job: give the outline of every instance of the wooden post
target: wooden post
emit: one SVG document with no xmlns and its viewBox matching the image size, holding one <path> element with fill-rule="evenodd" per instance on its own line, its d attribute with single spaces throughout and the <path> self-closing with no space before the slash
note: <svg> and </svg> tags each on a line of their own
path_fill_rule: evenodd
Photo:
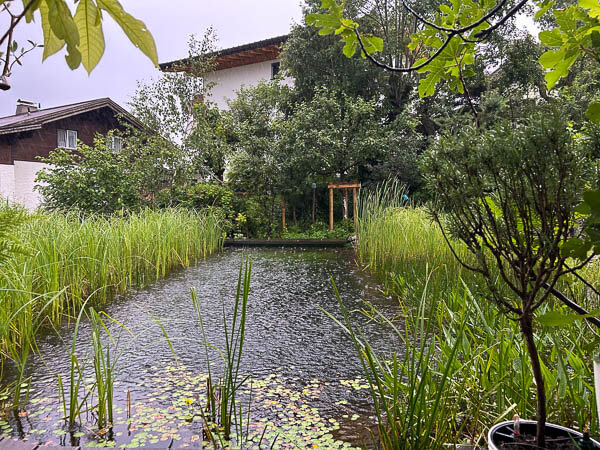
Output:
<svg viewBox="0 0 600 450">
<path fill-rule="evenodd" d="M 355 186 L 353 189 L 353 215 L 355 231 L 356 231 L 358 215 L 357 217 L 357 189 Z"/>
<path fill-rule="evenodd" d="M 285 203 L 285 199 L 282 195 L 281 203 L 282 217 L 282 232 L 285 232 L 286 230 L 286 218 Z"/>
<path fill-rule="evenodd" d="M 348 202 L 348 189 L 343 189 L 343 219 L 348 219 L 348 211 L 349 207 Z"/>
<path fill-rule="evenodd" d="M 330 187 L 329 190 L 329 207 L 330 212 L 329 217 L 329 230 L 332 231 L 334 226 L 333 209 L 333 188 Z"/>
<path fill-rule="evenodd" d="M 312 221 L 313 225 L 315 223 L 316 209 L 316 188 L 313 188 L 313 195 L 312 214 Z M 600 403 L 599 406 L 600 408 Z M 600 393 L 599 394 L 600 396 Z"/>
</svg>

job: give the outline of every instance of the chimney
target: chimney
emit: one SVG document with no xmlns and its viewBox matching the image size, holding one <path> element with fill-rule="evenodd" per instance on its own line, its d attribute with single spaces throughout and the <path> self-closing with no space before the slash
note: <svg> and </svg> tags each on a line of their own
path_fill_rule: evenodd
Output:
<svg viewBox="0 0 600 450">
<path fill-rule="evenodd" d="M 28 114 L 29 113 L 34 112 L 39 110 L 41 105 L 38 103 L 36 103 L 19 99 L 17 102 L 16 111 L 16 115 Z"/>
</svg>

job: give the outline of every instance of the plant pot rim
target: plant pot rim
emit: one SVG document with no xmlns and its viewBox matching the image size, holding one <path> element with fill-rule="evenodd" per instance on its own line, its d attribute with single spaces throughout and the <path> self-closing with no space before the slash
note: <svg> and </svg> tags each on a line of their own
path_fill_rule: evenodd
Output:
<svg viewBox="0 0 600 450">
<path fill-rule="evenodd" d="M 495 433 L 502 427 L 513 424 L 513 421 L 505 421 L 498 423 L 489 429 L 487 437 L 488 439 L 488 450 L 502 450 L 496 444 L 492 438 Z M 582 433 L 576 430 L 559 425 L 548 422 L 546 424 L 546 428 L 551 428 L 558 431 L 562 431 L 567 433 L 575 437 L 583 437 Z M 525 420 L 521 419 L 520 422 L 521 424 L 532 425 L 537 425 L 537 421 L 529 420 Z M 590 438 L 596 449 L 600 449 L 600 442 Z"/>
</svg>

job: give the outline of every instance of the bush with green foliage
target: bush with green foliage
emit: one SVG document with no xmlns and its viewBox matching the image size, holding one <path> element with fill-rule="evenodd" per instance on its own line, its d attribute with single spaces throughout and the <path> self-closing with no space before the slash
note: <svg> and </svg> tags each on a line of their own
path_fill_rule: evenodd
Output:
<svg viewBox="0 0 600 450">
<path fill-rule="evenodd" d="M 208 210 L 218 217 L 223 223 L 225 231 L 229 232 L 235 228 L 235 220 L 239 210 L 236 206 L 237 202 L 234 192 L 221 184 L 200 183 L 186 186 L 175 186 L 169 189 L 165 189 L 160 192 L 154 200 L 154 205 L 159 208 L 175 207 L 179 207 L 197 211 Z"/>
<path fill-rule="evenodd" d="M 481 275 L 489 288 L 489 299 L 503 312 L 518 323 L 529 354 L 537 389 L 538 444 L 543 447 L 546 412 L 546 394 L 542 364 L 534 339 L 534 314 L 547 300 L 560 278 L 585 264 L 571 267 L 561 249 L 578 227 L 574 211 L 591 177 L 591 165 L 585 147 L 572 132 L 567 122 L 556 112 L 541 111 L 518 122 L 504 122 L 485 132 L 468 126 L 455 136 L 446 135 L 435 144 L 425 156 L 424 165 L 428 186 L 437 198 L 430 211 L 444 233 L 463 242 L 473 256 L 467 260 L 460 258 L 462 266 Z M 510 289 L 510 295 L 499 288 L 502 283 Z"/>
<path fill-rule="evenodd" d="M 36 189 L 43 195 L 43 206 L 50 210 L 66 210 L 73 209 L 88 213 L 110 214 L 122 209 L 136 209 L 142 205 L 143 201 L 138 192 L 139 173 L 132 169 L 132 165 L 127 153 L 111 148 L 103 136 L 97 135 L 92 147 L 80 143 L 77 150 L 58 149 L 50 153 L 49 157 L 39 159 L 50 166 L 39 171 L 36 178 Z"/>
</svg>

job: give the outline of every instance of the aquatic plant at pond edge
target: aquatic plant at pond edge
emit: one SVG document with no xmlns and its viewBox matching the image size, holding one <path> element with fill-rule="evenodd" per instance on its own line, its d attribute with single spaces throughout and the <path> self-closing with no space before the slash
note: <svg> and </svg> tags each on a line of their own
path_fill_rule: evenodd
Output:
<svg viewBox="0 0 600 450">
<path fill-rule="evenodd" d="M 410 321 L 417 317 L 422 303 L 438 302 L 438 307 L 425 309 L 432 314 L 426 318 L 435 324 L 435 337 L 445 343 L 434 356 L 436 363 L 449 354 L 449 344 L 444 342 L 459 333 L 458 321 L 464 316 L 468 322 L 460 348 L 460 361 L 470 361 L 446 387 L 444 395 L 454 397 L 452 416 L 468 421 L 468 425 L 462 428 L 462 435 L 450 434 L 448 442 L 460 444 L 466 441 L 476 446 L 490 425 L 517 412 L 524 417 L 535 413 L 534 391 L 535 385 L 531 372 L 527 371 L 529 359 L 517 326 L 488 303 L 480 300 L 486 295 L 485 283 L 480 277 L 462 269 L 447 250 L 441 233 L 420 208 L 390 206 L 384 201 L 373 201 L 368 207 L 374 213 L 369 217 L 361 215 L 358 230 L 358 240 L 364 242 L 380 242 L 385 245 L 357 247 L 357 258 L 384 281 L 390 294 L 398 300 L 401 307 L 398 321 L 405 317 Z M 557 331 L 544 326 L 536 330 L 535 340 L 542 353 L 542 370 L 547 381 L 546 390 L 550 405 L 549 420 L 571 426 L 582 428 L 589 425 L 592 436 L 598 432 L 598 421 L 593 399 L 593 379 L 590 365 L 585 362 L 597 347 L 593 337 L 583 322 Z M 581 283 L 566 277 L 559 282 L 559 289 L 570 292 L 572 298 L 590 309 L 597 309 L 597 299 L 590 298 Z M 394 234 L 399 240 L 392 239 L 388 233 L 396 233 L 395 226 L 407 233 L 411 240 L 423 236 L 424 246 L 404 246 L 402 233 Z M 585 276 L 597 282 L 599 273 L 598 263 L 585 268 Z M 540 307 L 539 314 L 564 307 L 550 301 Z M 461 242 L 454 242 L 455 250 L 461 255 L 469 256 Z M 463 384 L 469 385 L 460 398 L 454 396 Z M 427 295 L 422 295 L 426 280 L 430 290 Z M 361 201 L 372 201 L 373 197 L 362 197 Z M 477 411 L 473 419 L 469 418 L 472 411 Z M 371 311 L 371 307 L 364 307 L 365 312 Z M 438 243 L 439 249 L 429 241 Z"/>
<path fill-rule="evenodd" d="M 452 407 L 453 397 L 445 395 L 449 384 L 455 381 L 456 369 L 452 364 L 459 350 L 466 324 L 464 319 L 460 321 L 458 333 L 448 342 L 450 351 L 446 363 L 438 365 L 433 363 L 435 353 L 439 350 L 433 322 L 427 319 L 439 305 L 435 303 L 420 302 L 418 315 L 405 319 L 403 331 L 375 308 L 370 308 L 385 325 L 391 327 L 404 344 L 404 351 L 383 355 L 377 355 L 361 331 L 354 326 L 333 279 L 333 288 L 343 315 L 343 320 L 336 319 L 331 313 L 323 311 L 349 334 L 360 358 L 374 404 L 378 425 L 377 433 L 374 439 L 379 441 L 384 449 L 444 448 L 457 432 L 456 427 L 466 427 L 466 422 L 459 423 Z M 458 387 L 458 397 L 462 396 L 469 385 L 465 383 Z M 423 291 L 423 296 L 427 296 L 428 288 L 427 284 Z"/>
<path fill-rule="evenodd" d="M 57 327 L 63 320 L 73 320 L 87 300 L 94 305 L 100 305 L 133 287 L 141 287 L 158 280 L 176 267 L 185 267 L 221 248 L 223 238 L 219 220 L 213 216 L 173 210 L 157 212 L 148 210 L 126 217 L 83 217 L 73 214 L 38 214 L 30 216 L 28 221 L 15 234 L 27 251 L 15 255 L 0 267 L 0 356 L 0 363 L 7 359 L 16 361 L 21 353 L 26 352 L 27 342 L 33 342 L 37 328 L 43 325 Z"/>
<path fill-rule="evenodd" d="M 232 426 L 235 431 L 236 441 L 240 446 L 245 442 L 248 436 L 248 428 L 250 420 L 250 404 L 247 410 L 248 417 L 244 417 L 242 405 L 237 399 L 237 394 L 241 387 L 245 384 L 249 377 L 241 377 L 239 371 L 243 350 L 246 326 L 247 309 L 252 267 L 252 261 L 247 257 L 240 267 L 230 326 L 227 322 L 227 315 L 223 303 L 223 327 L 225 338 L 225 349 L 219 352 L 225 364 L 223 375 L 215 385 L 210 362 L 209 350 L 212 346 L 207 342 L 204 324 L 195 289 L 191 290 L 193 304 L 199 321 L 206 357 L 208 374 L 207 385 L 207 403 L 206 408 L 200 410 L 205 426 L 205 431 L 215 448 L 219 445 L 224 446 L 232 437 Z M 253 400 L 250 394 L 249 404 Z"/>
<path fill-rule="evenodd" d="M 537 409 L 536 445 L 544 448 L 547 413 L 545 383 L 540 357 L 534 336 L 535 313 L 547 299 L 561 277 L 585 266 L 591 257 L 573 267 L 567 266 L 567 257 L 561 250 L 573 231 L 579 235 L 574 210 L 590 177 L 588 159 L 583 145 L 570 133 L 568 123 L 555 111 L 547 117 L 542 116 L 543 112 L 524 118 L 520 124 L 504 122 L 485 132 L 468 127 L 456 136 L 443 136 L 423 158 L 428 187 L 437 197 L 430 210 L 444 235 L 462 241 L 473 257 L 469 260 L 457 259 L 466 269 L 482 275 L 490 292 L 487 297 L 500 311 L 518 322 L 529 356 L 536 387 Z M 498 281 L 509 288 L 509 293 L 498 290 Z"/>
<path fill-rule="evenodd" d="M 94 308 L 90 308 L 90 317 L 92 325 L 92 330 L 93 362 L 95 377 L 95 387 L 97 395 L 97 407 L 98 427 L 101 429 L 111 427 L 114 422 L 113 409 L 113 397 L 115 368 L 118 358 L 113 357 L 112 362 L 110 355 L 110 346 L 103 345 L 102 334 L 103 329 L 107 333 L 108 337 L 112 337 L 100 315 Z"/>
</svg>

